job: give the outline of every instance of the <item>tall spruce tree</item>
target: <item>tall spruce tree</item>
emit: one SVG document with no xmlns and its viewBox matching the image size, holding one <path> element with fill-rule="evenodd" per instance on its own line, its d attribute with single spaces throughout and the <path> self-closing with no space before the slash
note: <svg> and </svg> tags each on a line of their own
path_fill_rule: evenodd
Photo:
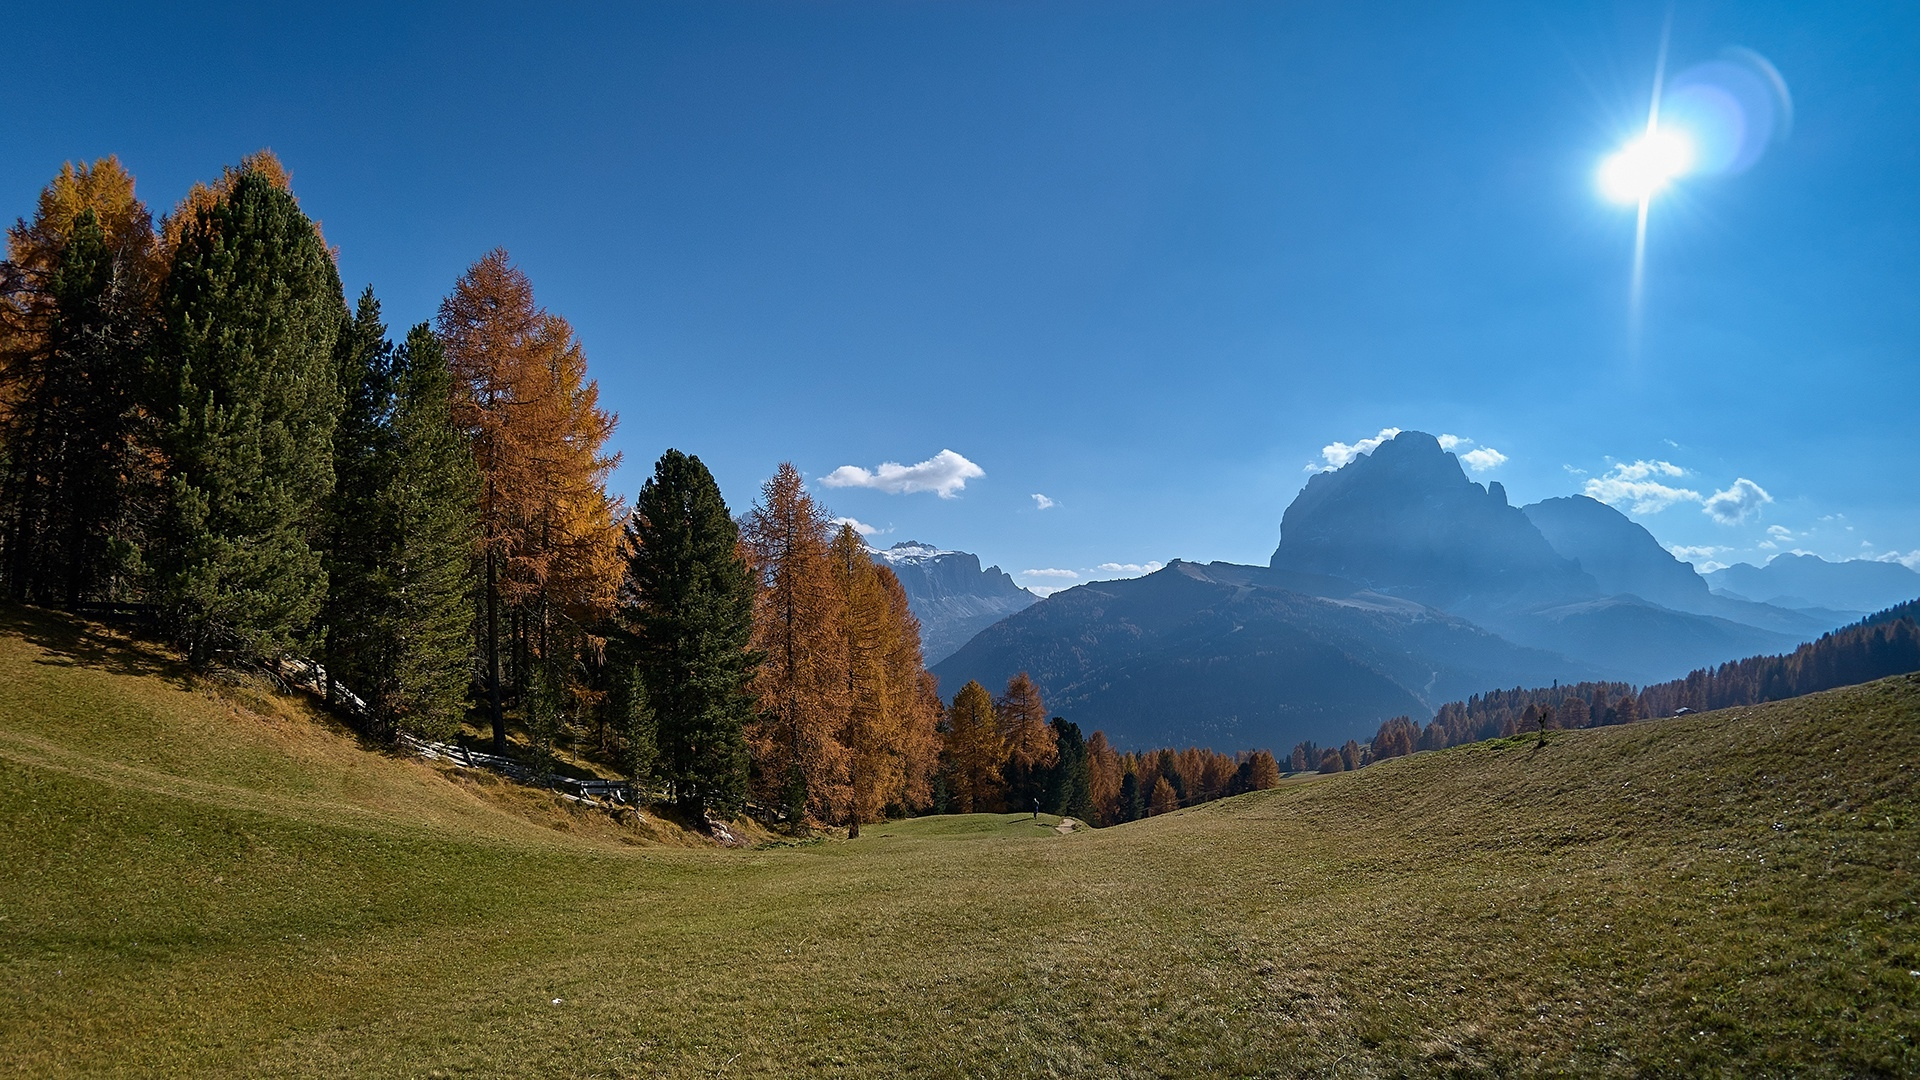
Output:
<svg viewBox="0 0 1920 1080">
<path fill-rule="evenodd" d="M 238 174 L 227 193 L 193 208 L 181 231 L 161 296 L 162 338 L 155 365 L 161 440 L 170 464 L 161 541 L 155 554 L 159 593 L 172 626 L 197 666 L 223 651 L 270 657 L 288 652 L 315 621 L 326 597 L 326 575 L 318 548 L 325 501 L 333 487 L 332 437 L 340 405 L 333 351 L 346 310 L 338 273 L 317 231 L 289 191 L 249 167 Z"/>
<path fill-rule="evenodd" d="M 1092 816 L 1092 803 L 1088 749 L 1077 724 L 1055 717 L 1050 725 L 1055 737 L 1057 749 L 1056 762 L 1049 771 L 1046 802 L 1051 812 L 1089 822 Z"/>
<path fill-rule="evenodd" d="M 400 729 L 439 739 L 457 732 L 472 671 L 472 598 L 477 588 L 471 555 L 477 535 L 478 476 L 465 435 L 454 424 L 451 413 L 452 379 L 441 343 L 425 323 L 413 327 L 393 357 L 393 398 L 388 445 L 391 465 L 383 473 L 374 518 L 392 530 L 384 561 L 391 590 L 383 607 L 382 673 L 373 703 L 377 715 Z"/>
<path fill-rule="evenodd" d="M 334 488 L 328 501 L 325 558 L 328 592 L 323 617 L 325 630 L 323 658 L 328 673 L 327 694 L 336 697 L 336 684 L 342 683 L 363 697 L 371 693 L 384 659 L 378 645 L 387 632 L 383 618 L 396 584 L 390 559 L 395 524 L 387 516 L 381 499 L 396 464 L 391 425 L 395 391 L 394 350 L 381 319 L 379 304 L 370 286 L 362 294 L 351 317 L 344 319 L 334 352 L 342 409 L 333 437 Z"/>
<path fill-rule="evenodd" d="M 651 712 L 656 733 L 660 775 L 670 784 L 676 802 L 698 820 L 708 812 L 733 813 L 745 806 L 748 758 L 744 729 L 756 711 L 750 687 L 758 657 L 751 649 L 755 587 L 751 570 L 741 553 L 739 531 L 711 475 L 699 459 L 671 449 L 660 458 L 635 503 L 627 531 L 627 563 L 620 604 L 624 643 L 645 688 L 643 708 Z"/>
</svg>

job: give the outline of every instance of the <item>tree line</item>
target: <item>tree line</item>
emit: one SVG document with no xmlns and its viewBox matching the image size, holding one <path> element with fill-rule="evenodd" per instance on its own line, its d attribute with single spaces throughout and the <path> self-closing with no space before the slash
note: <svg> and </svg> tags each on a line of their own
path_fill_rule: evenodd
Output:
<svg viewBox="0 0 1920 1080">
<path fill-rule="evenodd" d="M 193 189 L 156 223 L 116 158 L 65 167 L 41 193 L 32 218 L 12 226 L 0 275 L 0 591 L 15 601 L 54 606 L 139 605 L 194 666 L 272 666 L 295 656 L 319 660 L 329 701 L 353 711 L 377 734 L 453 739 L 471 717 L 504 754 L 516 720 L 532 757 L 550 764 L 561 741 L 581 737 L 635 778 L 657 783 L 691 816 L 738 813 L 752 801 L 793 822 L 859 826 L 893 813 L 1046 809 L 1099 823 L 1124 821 L 1276 781 L 1271 754 L 1232 759 L 1200 750 L 1124 755 L 1046 711 L 1033 681 L 1020 674 L 996 697 L 974 682 L 945 703 L 922 660 L 918 628 L 899 580 L 810 496 L 793 465 L 783 464 L 737 517 L 698 457 L 667 450 L 629 507 L 608 490 L 616 416 L 600 406 L 582 345 L 565 319 L 537 304 L 529 277 L 496 249 L 461 274 L 434 319 L 392 339 L 371 286 L 348 304 L 333 250 L 300 205 L 283 164 L 263 150 Z"/>
<path fill-rule="evenodd" d="M 1498 690 L 1442 705 L 1423 728 L 1404 715 L 1384 721 L 1368 745 L 1351 742 L 1339 751 L 1321 750 L 1306 742 L 1294 748 L 1294 769 L 1314 768 L 1322 772 L 1346 771 L 1376 760 L 1484 740 L 1547 730 L 1578 729 L 1628 723 L 1643 719 L 1776 701 L 1920 670 L 1920 599 L 1899 605 L 1827 634 L 1787 654 L 1756 656 L 1693 671 L 1683 678 L 1637 688 L 1624 682 L 1586 682 L 1542 688 Z"/>
</svg>

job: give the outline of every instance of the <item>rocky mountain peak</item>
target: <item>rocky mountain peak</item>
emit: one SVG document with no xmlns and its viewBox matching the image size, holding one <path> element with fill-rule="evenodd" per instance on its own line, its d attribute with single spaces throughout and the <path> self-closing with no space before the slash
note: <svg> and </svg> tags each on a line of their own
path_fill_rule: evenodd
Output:
<svg viewBox="0 0 1920 1080">
<path fill-rule="evenodd" d="M 1572 561 L 1560 555 L 1522 511 L 1510 505 L 1502 485 L 1482 486 L 1468 479 L 1455 455 L 1442 449 L 1434 435 L 1406 431 L 1339 469 L 1315 475 L 1283 515 L 1281 541 L 1271 561 L 1272 568 L 1342 577 L 1367 587 L 1447 609 L 1463 606 L 1482 609 L 1541 603 L 1597 595 L 1598 585 Z"/>
</svg>

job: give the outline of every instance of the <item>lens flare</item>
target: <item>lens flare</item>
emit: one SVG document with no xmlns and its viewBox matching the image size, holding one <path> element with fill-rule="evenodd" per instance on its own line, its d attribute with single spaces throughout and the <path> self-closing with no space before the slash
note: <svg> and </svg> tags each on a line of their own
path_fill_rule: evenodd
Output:
<svg viewBox="0 0 1920 1080">
<path fill-rule="evenodd" d="M 1685 134 L 1673 129 L 1655 127 L 1603 161 L 1598 178 L 1600 190 L 1610 200 L 1625 204 L 1643 203 L 1693 167 L 1696 153 L 1692 141 Z"/>
</svg>

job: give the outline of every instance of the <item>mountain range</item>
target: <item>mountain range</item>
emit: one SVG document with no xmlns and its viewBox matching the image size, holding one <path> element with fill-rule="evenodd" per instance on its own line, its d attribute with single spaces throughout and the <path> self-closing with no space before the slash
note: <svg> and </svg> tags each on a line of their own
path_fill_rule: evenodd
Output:
<svg viewBox="0 0 1920 1080">
<path fill-rule="evenodd" d="M 1783 606 L 1715 589 L 1637 524 L 1603 503 L 1578 495 L 1515 508 L 1500 484 L 1475 484 L 1433 436 L 1409 430 L 1334 471 L 1315 474 L 1283 515 L 1280 542 L 1267 567 L 1178 561 L 1144 578 L 1088 583 L 1052 595 L 986 627 L 931 668 L 949 694 L 971 678 L 995 689 L 1022 669 L 1034 677 L 1051 709 L 1128 747 L 1193 743 L 1228 750 L 1365 736 L 1392 714 L 1423 716 L 1439 703 L 1497 687 L 1592 679 L 1653 683 L 1741 656 L 1784 651 L 1850 619 L 1844 612 Z"/>
<path fill-rule="evenodd" d="M 983 629 L 1040 601 L 1038 596 L 1017 585 L 1011 577 L 995 565 L 983 569 L 976 554 L 945 550 L 916 541 L 906 541 L 885 549 L 868 549 L 875 559 L 893 569 L 907 595 L 910 609 L 921 624 L 923 658 L 930 666 L 949 656 Z"/>
<path fill-rule="evenodd" d="M 1716 596 L 1800 609 L 1821 609 L 1849 617 L 1874 612 L 1920 597 L 1920 574 L 1899 563 L 1859 559 L 1833 563 L 1811 554 L 1781 554 L 1759 567 L 1744 563 L 1716 570 L 1705 577 Z"/>
</svg>

